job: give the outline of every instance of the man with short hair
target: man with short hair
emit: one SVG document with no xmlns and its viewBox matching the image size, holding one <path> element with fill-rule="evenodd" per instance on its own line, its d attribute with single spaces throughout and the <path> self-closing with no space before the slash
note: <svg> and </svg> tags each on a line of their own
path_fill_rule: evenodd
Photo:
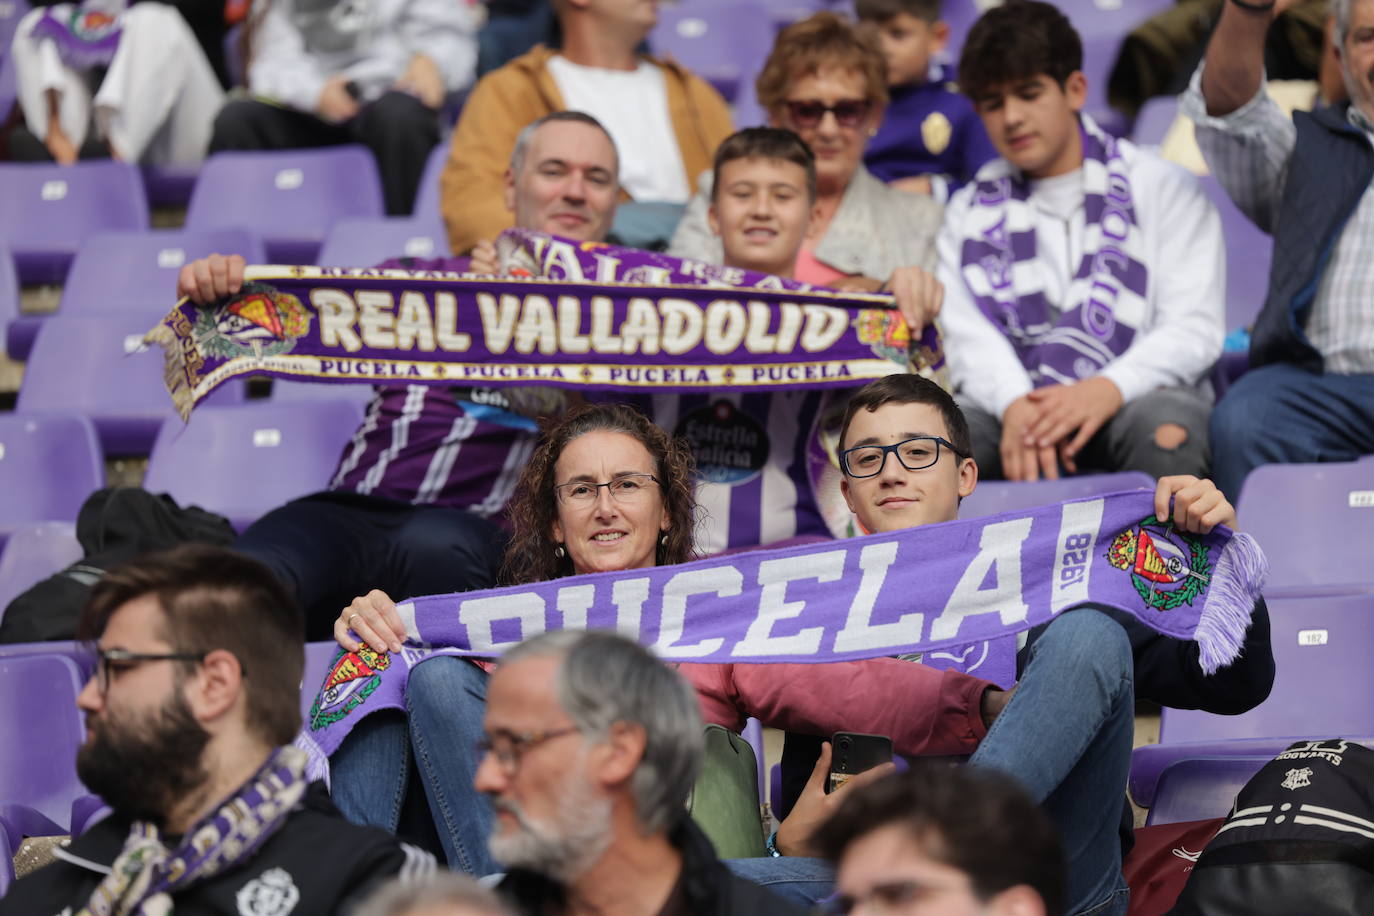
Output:
<svg viewBox="0 0 1374 916">
<path fill-rule="evenodd" d="M 474 785 L 491 798 L 497 815 L 490 843 L 493 856 L 510 869 L 499 889 L 521 913 L 530 915 L 607 913 L 650 916 L 765 916 L 803 911 L 728 873 L 686 811 L 686 802 L 702 763 L 702 723 L 693 689 L 645 649 L 622 636 L 607 631 L 556 631 L 533 637 L 506 653 L 490 680 L 484 722 L 483 756 Z"/>
<path fill-rule="evenodd" d="M 1060 469 L 1139 470 L 1156 477 L 1205 474 L 1209 463 L 1208 424 L 1213 396 L 1204 379 L 1221 352 L 1224 328 L 1224 248 L 1219 217 L 1194 177 L 1151 153 L 1109 136 L 1081 113 L 1088 92 L 1079 37 L 1062 12 L 1050 3 L 1027 1 L 992 8 L 972 27 L 961 56 L 959 79 L 1000 154 L 949 202 L 939 242 L 939 275 L 947 290 L 942 326 L 949 369 L 973 433 L 973 447 L 983 477 L 1019 480 L 1059 477 Z"/>
<path fill-rule="evenodd" d="M 1010 777 L 990 771 L 921 762 L 904 773 L 891 775 L 847 795 L 835 814 L 821 828 L 817 841 L 819 852 L 837 868 L 835 911 L 842 914 L 871 912 L 929 912 L 958 916 L 1058 916 L 1062 913 L 1065 867 L 1059 841 L 1047 816 Z"/>
<path fill-rule="evenodd" d="M 322 784 L 309 784 L 304 774 L 306 754 L 290 744 L 300 727 L 299 686 L 303 669 L 300 610 L 266 567 L 230 551 L 204 545 L 189 545 L 140 558 L 110 571 L 94 588 L 78 632 L 96 645 L 96 670 L 78 697 L 89 731 L 77 758 L 77 775 L 112 807 L 113 814 L 55 853 L 58 861 L 17 882 L 0 904 L 0 913 L 247 913 L 331 913 L 350 906 L 376 883 L 396 874 L 417 877 L 434 870 L 433 858 L 379 830 L 349 825 L 332 805 Z"/>
<path fill-rule="evenodd" d="M 506 156 L 520 128 L 543 115 L 566 108 L 587 111 L 604 124 L 622 152 L 621 185 L 629 199 L 683 203 L 690 197 L 695 176 L 708 167 L 716 146 L 733 130 L 729 109 L 713 88 L 678 64 L 638 53 L 657 20 L 657 0 L 555 0 L 554 5 L 563 40 L 557 50 L 540 45 L 482 78 L 468 98 L 453 134 L 449 159 L 441 179 L 442 208 L 453 252 L 461 255 L 513 225 L 497 191 Z"/>
<path fill-rule="evenodd" d="M 1374 230 L 1374 10 L 1374 0 L 1332 0 L 1334 44 L 1350 102 L 1286 116 L 1266 94 L 1264 68 L 1265 41 L 1271 22 L 1294 4 L 1294 0 L 1261 3 L 1226 1 L 1202 65 L 1182 99 L 1182 110 L 1196 121 L 1198 142 L 1206 162 L 1240 209 L 1275 238 L 1268 296 L 1253 329 L 1249 370 L 1229 391 L 1212 418 L 1217 483 L 1235 500 L 1248 472 L 1260 464 L 1351 460 L 1374 452 Z"/>
<path fill-rule="evenodd" d="M 446 593 L 493 585 L 504 545 L 502 532 L 487 520 L 499 518 L 536 437 L 536 418 L 562 403 L 546 389 L 441 388 L 415 385 L 380 387 L 326 490 L 280 506 L 248 528 L 235 546 L 265 563 L 291 587 L 307 611 L 307 638 L 329 638 L 334 617 L 357 596 L 376 588 L 395 596 Z M 557 112 L 531 123 L 521 134 L 505 176 L 505 200 L 521 226 L 586 241 L 603 241 L 619 198 L 617 149 L 597 120 L 579 112 Z M 202 305 L 240 290 L 245 263 L 241 257 L 213 255 L 182 267 L 177 292 Z M 473 270 L 496 273 L 495 249 L 488 246 L 475 253 Z M 426 265 L 445 270 L 458 266 L 447 260 Z"/>
</svg>

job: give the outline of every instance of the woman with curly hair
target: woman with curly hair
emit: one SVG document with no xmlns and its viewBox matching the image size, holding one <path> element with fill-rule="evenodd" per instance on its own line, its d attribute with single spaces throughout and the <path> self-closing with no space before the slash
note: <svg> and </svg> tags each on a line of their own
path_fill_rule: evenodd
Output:
<svg viewBox="0 0 1374 916">
<path fill-rule="evenodd" d="M 578 406 L 547 428 L 519 479 L 509 511 L 514 532 L 504 557 L 503 584 L 524 584 L 578 574 L 680 563 L 693 558 L 692 458 L 690 452 L 635 409 L 615 403 Z M 481 664 L 453 656 L 431 656 L 411 672 L 406 693 L 406 715 L 381 711 L 359 722 L 331 760 L 332 792 L 336 804 L 351 820 L 396 831 L 414 783 L 409 774 L 417 772 L 450 867 L 480 875 L 496 870 L 485 845 L 493 821 L 490 806 L 471 787 L 478 762 L 473 750 L 481 734 L 488 671 Z M 399 653 L 406 631 L 390 597 L 376 589 L 346 607 L 334 625 L 335 637 L 346 650 L 356 650 L 362 640 L 377 649 Z"/>
</svg>

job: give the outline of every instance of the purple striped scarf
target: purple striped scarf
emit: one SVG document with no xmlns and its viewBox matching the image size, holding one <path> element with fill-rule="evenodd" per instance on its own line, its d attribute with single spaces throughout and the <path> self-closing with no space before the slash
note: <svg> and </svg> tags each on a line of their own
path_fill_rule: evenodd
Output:
<svg viewBox="0 0 1374 916">
<path fill-rule="evenodd" d="M 979 171 L 961 250 L 962 273 L 969 291 L 983 313 L 1009 338 L 1035 385 L 1069 384 L 1094 375 L 1127 350 L 1147 314 L 1148 276 L 1127 168 L 1115 140 L 1082 115 L 1084 205 L 1086 227 L 1083 256 L 1062 303 L 1049 303 L 1037 253 L 1034 207 L 1030 204 L 1030 183 L 999 158 Z"/>
<path fill-rule="evenodd" d="M 721 663 L 826 662 L 943 651 L 1007 637 L 1053 619 L 1059 612 L 1087 603 L 1119 609 L 1164 635 L 1199 642 L 1203 672 L 1212 673 L 1238 656 L 1268 565 L 1253 538 L 1218 527 L 1205 536 L 1186 534 L 1153 516 L 1154 493 L 1136 490 L 967 521 L 955 521 L 833 542 L 755 551 L 664 567 L 580 576 L 529 585 L 412 599 L 396 606 L 409 631 L 406 648 L 397 656 L 365 649 L 336 656 L 297 743 L 309 750 L 318 770 L 359 718 L 377 709 L 402 708 L 409 669 L 435 653 L 490 657 L 538 632 L 555 629 L 613 628 L 641 640 L 665 660 Z"/>
</svg>

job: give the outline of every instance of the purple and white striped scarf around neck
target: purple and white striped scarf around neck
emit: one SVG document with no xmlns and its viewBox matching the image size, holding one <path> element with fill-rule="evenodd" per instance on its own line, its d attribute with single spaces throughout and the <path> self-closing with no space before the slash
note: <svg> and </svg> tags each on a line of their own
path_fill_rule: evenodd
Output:
<svg viewBox="0 0 1374 916">
<path fill-rule="evenodd" d="M 1030 182 L 1001 159 L 992 161 L 978 173 L 961 249 L 961 269 L 967 288 L 982 312 L 1009 338 L 1035 386 L 1071 383 L 1094 375 L 1126 351 L 1147 314 L 1148 275 L 1127 167 L 1115 140 L 1082 115 L 1085 232 L 1082 257 L 1062 302 L 1051 305 L 1045 291 L 1044 265 L 1037 258 L 1035 218 Z"/>
</svg>

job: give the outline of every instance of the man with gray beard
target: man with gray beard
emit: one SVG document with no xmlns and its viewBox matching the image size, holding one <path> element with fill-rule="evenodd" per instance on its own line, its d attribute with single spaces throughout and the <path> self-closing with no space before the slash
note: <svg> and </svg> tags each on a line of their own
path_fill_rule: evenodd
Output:
<svg viewBox="0 0 1374 916">
<path fill-rule="evenodd" d="M 492 799 L 496 817 L 490 842 L 491 854 L 510 870 L 498 888 L 521 914 L 604 914 L 608 916 L 788 916 L 804 911 L 729 873 L 686 812 L 685 802 L 703 762 L 702 722 L 692 687 L 636 643 L 611 632 L 560 631 L 535 636 L 507 653 L 490 680 L 476 787 Z"/>
</svg>

